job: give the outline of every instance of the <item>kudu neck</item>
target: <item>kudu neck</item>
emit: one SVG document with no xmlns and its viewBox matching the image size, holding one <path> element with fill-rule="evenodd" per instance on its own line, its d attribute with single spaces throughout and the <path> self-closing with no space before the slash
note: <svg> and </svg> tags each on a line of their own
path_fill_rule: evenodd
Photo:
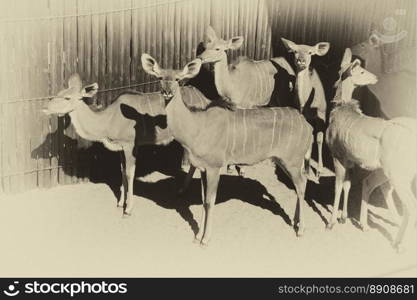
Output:
<svg viewBox="0 0 417 300">
<path fill-rule="evenodd" d="M 87 104 L 81 101 L 73 111 L 69 113 L 73 125 L 78 135 L 79 135 L 85 139 L 90 140 L 96 141 L 101 139 L 105 137 L 106 126 L 109 121 L 106 117 L 106 114 L 103 114 L 103 112 L 95 112 L 90 109 Z"/>
<path fill-rule="evenodd" d="M 231 86 L 231 82 L 227 59 L 227 56 L 224 52 L 224 55 L 222 55 L 222 59 L 214 64 L 214 72 L 215 72 L 214 76 L 215 84 L 219 94 L 220 95 L 224 97 L 229 97 L 230 95 L 229 89 Z"/>
<path fill-rule="evenodd" d="M 191 143 L 195 135 L 200 131 L 199 125 L 203 125 L 200 118 L 198 117 L 202 115 L 191 111 L 187 106 L 183 99 L 181 91 L 181 86 L 175 92 L 172 100 L 168 104 L 166 108 L 167 114 L 167 120 L 168 126 L 174 137 L 181 143 Z"/>
<path fill-rule="evenodd" d="M 355 86 L 350 77 L 348 77 L 340 82 L 337 87 L 334 99 L 337 102 L 348 102 L 352 100 L 352 97 Z"/>
<path fill-rule="evenodd" d="M 312 89 L 312 83 L 311 72 L 309 68 L 305 68 L 302 70 L 297 70 L 296 78 L 295 91 L 296 103 L 297 101 L 300 108 L 304 106 L 304 105 L 307 101 L 311 93 Z"/>
</svg>

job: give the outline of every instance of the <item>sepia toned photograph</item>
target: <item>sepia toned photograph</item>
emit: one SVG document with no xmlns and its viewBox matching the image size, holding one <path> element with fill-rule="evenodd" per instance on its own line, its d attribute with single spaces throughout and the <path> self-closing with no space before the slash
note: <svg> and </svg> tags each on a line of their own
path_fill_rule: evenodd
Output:
<svg viewBox="0 0 417 300">
<path fill-rule="evenodd" d="M 349 277 L 417 277 L 416 194 L 416 0 L 0 0 L 0 278 L 42 277 L 129 278 L 156 277 L 271 277 L 275 278 L 306 277 L 344 278 Z M 8 296 L 18 295 L 18 280 L 3 292 Z M 121 293 L 128 290 L 121 285 L 113 287 Z"/>
</svg>

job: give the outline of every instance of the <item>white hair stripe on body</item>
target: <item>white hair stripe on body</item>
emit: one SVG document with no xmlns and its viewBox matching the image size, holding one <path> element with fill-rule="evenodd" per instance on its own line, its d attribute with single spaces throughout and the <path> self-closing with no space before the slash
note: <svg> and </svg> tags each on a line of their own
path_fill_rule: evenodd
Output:
<svg viewBox="0 0 417 300">
<path fill-rule="evenodd" d="M 247 135 L 246 117 L 246 111 L 245 109 L 241 110 L 243 111 L 243 128 L 244 126 L 243 130 L 244 132 L 243 149 L 243 153 L 245 156 L 246 152 Z"/>
<path fill-rule="evenodd" d="M 147 95 L 146 99 L 150 109 L 150 113 L 153 117 L 154 114 L 153 113 L 152 105 L 150 100 L 149 95 Z"/>
<path fill-rule="evenodd" d="M 276 118 L 276 110 L 273 110 L 274 116 L 274 118 L 272 130 L 272 135 L 271 139 L 270 152 L 272 152 L 272 149 L 274 144 L 275 134 Z"/>
</svg>

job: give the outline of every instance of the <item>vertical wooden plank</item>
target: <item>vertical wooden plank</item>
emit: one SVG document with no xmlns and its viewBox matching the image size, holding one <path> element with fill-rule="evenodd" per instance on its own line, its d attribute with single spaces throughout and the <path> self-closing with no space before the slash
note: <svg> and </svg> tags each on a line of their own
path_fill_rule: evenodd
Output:
<svg viewBox="0 0 417 300">
<path fill-rule="evenodd" d="M 17 159 L 16 152 L 12 149 L 16 149 L 17 145 L 16 134 L 17 134 L 16 121 L 16 115 L 18 107 L 17 103 L 13 103 L 8 106 L 7 116 L 6 114 L 8 130 L 6 130 L 10 133 L 8 141 L 8 160 L 10 168 L 9 170 L 10 174 L 14 174 L 18 173 Z M 17 91 L 16 64 L 16 53 L 17 43 L 19 39 L 16 35 L 16 30 L 13 25 L 9 27 L 10 32 L 13 34 L 9 40 L 9 44 L 11 48 L 8 57 L 10 64 L 8 67 L 8 78 L 9 100 L 15 100 L 19 98 Z M 17 187 L 18 181 L 17 175 L 12 175 L 9 177 L 10 183 L 10 190 L 12 193 L 17 191 Z M 11 16 L 19 15 L 18 9 L 17 7 L 22 3 L 14 2 L 9 8 L 10 13 L 11 11 Z"/>
<path fill-rule="evenodd" d="M 134 9 L 132 12 L 132 53 L 131 74 L 131 78 L 132 82 L 137 83 L 144 82 L 145 75 L 141 67 L 141 63 L 140 58 L 142 53 L 146 52 L 146 15 L 144 10 L 138 9 Z M 132 7 L 137 7 L 141 2 L 138 0 L 132 0 Z"/>
<path fill-rule="evenodd" d="M 38 77 L 37 89 L 34 95 L 36 97 L 43 97 L 49 94 L 49 68 L 48 61 L 49 57 L 48 55 L 49 33 L 49 21 L 45 19 L 41 20 L 37 20 L 36 33 L 32 36 L 34 37 L 33 52 L 35 56 L 34 62 L 35 60 L 37 62 L 34 76 Z M 47 144 L 45 148 L 41 162 L 42 169 L 41 176 L 43 183 L 43 187 L 50 188 L 51 186 L 51 145 Z M 50 122 L 48 117 L 41 112 L 41 110 L 47 103 L 48 99 L 43 99 L 37 103 L 40 104 L 35 108 L 36 116 L 39 120 L 41 128 L 40 141 L 43 143 L 51 132 Z M 33 11 L 36 11 L 35 16 L 41 17 L 45 17 L 49 15 L 48 0 L 42 0 L 35 3 L 31 0 L 31 5 L 33 5 Z"/>
<path fill-rule="evenodd" d="M 180 66 L 182 61 L 181 56 L 181 41 L 182 21 L 182 7 L 181 3 L 176 3 L 175 6 L 175 16 L 174 25 L 176 29 L 174 33 L 174 63 L 173 67 L 177 70 Z"/>
<path fill-rule="evenodd" d="M 63 67 L 63 18 L 54 18 L 49 21 L 50 34 L 49 35 L 50 39 L 49 44 L 49 95 L 55 95 L 64 88 Z M 49 119 L 50 124 L 51 162 L 51 185 L 57 185 L 60 181 L 60 177 L 63 177 L 63 170 L 60 166 L 62 162 L 59 160 L 63 158 L 59 157 L 62 140 L 63 130 L 63 125 L 62 118 L 58 118 L 54 116 Z M 49 3 L 50 16 L 58 16 L 63 15 L 63 7 L 59 0 L 51 0 Z"/>
<path fill-rule="evenodd" d="M 14 171 L 17 175 L 12 177 L 12 185 L 14 188 L 13 192 L 22 192 L 25 181 L 25 177 L 24 172 L 26 167 L 25 162 L 24 149 L 25 151 L 24 140 L 25 130 L 24 126 L 28 123 L 21 121 L 25 119 L 25 112 L 24 110 L 25 104 L 20 101 L 13 104 L 14 110 L 14 115 L 13 117 L 14 121 L 16 145 L 14 151 L 16 159 L 16 163 Z M 22 39 L 23 27 L 22 23 L 15 23 L 14 30 L 15 40 L 13 54 L 13 69 L 12 71 L 14 75 L 13 81 L 15 84 L 14 88 L 16 89 L 15 94 L 16 100 L 23 98 L 23 90 L 26 88 L 25 83 L 22 83 L 22 76 L 23 60 L 22 62 L 23 43 Z M 17 12 L 25 7 L 23 5 L 27 5 L 26 1 L 16 1 L 12 7 L 14 14 L 19 14 L 23 16 L 27 15 L 25 11 Z"/>
<path fill-rule="evenodd" d="M 64 65 L 64 77 L 67 85 L 69 77 L 74 73 L 78 72 L 77 65 L 77 17 L 68 17 L 64 19 L 64 50 L 65 54 Z M 77 152 L 70 148 L 71 143 L 64 143 L 64 164 L 67 171 L 63 181 L 67 184 L 69 184 L 77 182 L 75 161 L 77 161 Z M 69 138 L 74 140 L 78 140 L 78 137 L 73 127 L 70 123 L 70 120 L 67 116 L 64 120 L 64 134 L 67 136 L 63 139 Z M 73 16 L 77 14 L 77 0 L 70 0 L 68 1 L 64 1 L 64 14 Z"/>
<path fill-rule="evenodd" d="M 9 121 L 10 117 L 9 110 L 9 106 L 6 102 L 10 100 L 9 82 L 8 78 L 10 65 L 9 54 L 11 51 L 11 42 L 10 40 L 13 34 L 11 31 L 12 26 L 9 22 L 5 22 L 0 29 L 3 44 L 0 48 L 0 60 L 2 67 L 0 71 L 1 76 L 0 80 L 1 110 L 0 121 L 2 125 L 1 128 L 2 132 L 0 141 L 1 145 L 1 159 L 2 189 L 4 193 L 8 193 L 10 190 L 10 179 L 8 175 L 10 172 L 10 165 L 8 157 L 10 138 Z M 11 17 L 10 10 L 8 6 L 8 3 L 0 2 L 0 16 L 6 19 Z"/>
<path fill-rule="evenodd" d="M 78 50 L 77 54 L 78 60 L 78 69 L 84 85 L 93 83 L 92 78 L 92 27 L 92 0 L 85 0 L 83 1 L 78 1 L 78 8 L 77 13 L 79 14 L 77 27 L 78 31 Z M 77 168 L 76 176 L 79 181 L 87 181 L 89 173 L 89 165 L 86 159 L 83 151 L 79 151 L 80 153 L 76 162 Z M 78 138 L 78 149 L 87 149 L 92 143 L 82 138 Z M 93 104 L 93 99 L 86 100 L 88 105 Z"/>
</svg>

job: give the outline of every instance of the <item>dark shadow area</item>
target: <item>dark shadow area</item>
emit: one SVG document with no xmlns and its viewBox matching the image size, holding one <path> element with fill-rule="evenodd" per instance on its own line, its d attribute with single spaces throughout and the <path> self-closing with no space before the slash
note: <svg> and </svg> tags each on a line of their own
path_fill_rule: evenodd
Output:
<svg viewBox="0 0 417 300">
<path fill-rule="evenodd" d="M 184 84 L 193 86 L 202 92 L 205 97 L 211 100 L 216 100 L 222 97 L 219 95 L 215 84 L 213 68 L 213 64 L 203 64 L 200 70 L 198 75 L 190 79 Z M 196 56 L 200 55 L 205 49 L 204 47 L 204 43 L 200 42 L 197 47 Z"/>
<path fill-rule="evenodd" d="M 58 165 L 62 167 L 62 171 L 67 175 L 79 178 L 87 178 L 90 182 L 97 183 L 103 183 L 109 186 L 114 194 L 116 199 L 119 199 L 121 191 L 121 160 L 120 152 L 114 152 L 105 148 L 102 143 L 95 142 L 83 147 L 79 140 L 68 136 L 62 131 L 70 125 L 69 116 L 58 118 L 58 129 L 53 132 L 48 134 L 43 142 L 31 152 L 31 158 L 37 158 L 48 159 L 56 156 L 58 160 Z M 166 146 L 146 145 L 136 146 L 137 159 L 136 162 L 136 176 L 144 176 L 153 172 L 157 171 L 169 176 L 177 176 L 180 171 L 181 161 L 183 153 L 183 148 L 175 141 Z M 166 119 L 158 117 L 154 118 L 149 116 L 139 119 L 142 121 L 148 117 L 153 119 L 146 124 L 154 124 L 166 127 Z M 61 177 L 58 182 L 63 183 L 63 179 Z M 140 132 L 139 126 L 135 128 Z M 132 112 L 128 108 L 128 114 Z"/>
<path fill-rule="evenodd" d="M 198 225 L 189 207 L 192 205 L 202 205 L 200 179 L 193 179 L 186 194 L 180 198 L 176 198 L 177 184 L 173 178 L 166 178 L 155 183 L 151 183 L 136 181 L 135 186 L 137 194 L 153 201 L 158 205 L 166 209 L 175 209 L 181 217 L 188 223 L 195 234 L 198 230 Z M 250 204 L 270 211 L 274 214 L 280 216 L 288 226 L 292 226 L 292 220 L 279 204 L 277 200 L 270 194 L 263 185 L 256 180 L 236 176 L 222 175 L 220 179 L 219 187 L 217 193 L 217 197 L 216 204 L 225 202 L 231 199 L 237 199 Z M 181 176 L 178 178 L 181 183 L 182 179 Z"/>
</svg>

